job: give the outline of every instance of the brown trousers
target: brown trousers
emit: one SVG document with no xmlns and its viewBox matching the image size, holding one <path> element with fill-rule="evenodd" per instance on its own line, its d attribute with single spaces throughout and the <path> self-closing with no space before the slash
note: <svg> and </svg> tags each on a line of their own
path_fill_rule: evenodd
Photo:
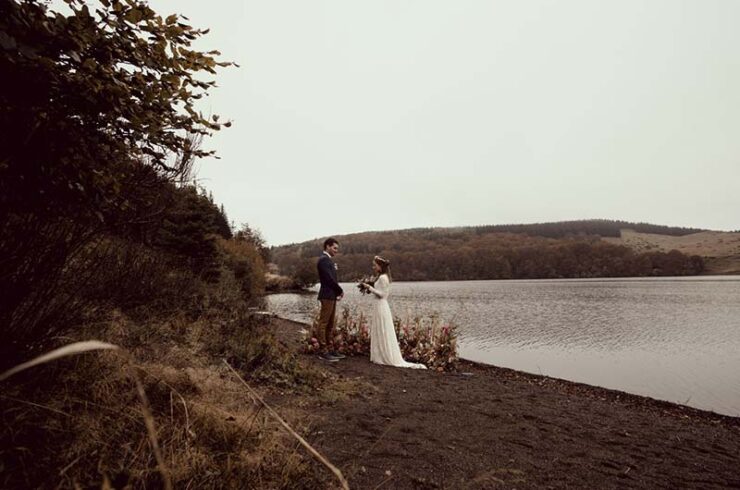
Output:
<svg viewBox="0 0 740 490">
<path fill-rule="evenodd" d="M 321 299 L 320 302 L 321 306 L 318 326 L 317 337 L 321 350 L 327 350 L 329 343 L 333 341 L 334 337 L 335 320 L 336 312 L 336 300 Z"/>
</svg>

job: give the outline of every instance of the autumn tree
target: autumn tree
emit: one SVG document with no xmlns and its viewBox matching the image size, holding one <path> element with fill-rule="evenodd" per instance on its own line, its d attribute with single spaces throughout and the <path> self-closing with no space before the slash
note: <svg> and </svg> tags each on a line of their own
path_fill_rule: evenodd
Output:
<svg viewBox="0 0 740 490">
<path fill-rule="evenodd" d="M 267 263 L 270 261 L 270 249 L 260 230 L 251 227 L 247 224 L 242 224 L 235 234 L 234 236 L 237 241 L 245 241 L 252 244 L 259 252 L 264 262 Z"/>
</svg>

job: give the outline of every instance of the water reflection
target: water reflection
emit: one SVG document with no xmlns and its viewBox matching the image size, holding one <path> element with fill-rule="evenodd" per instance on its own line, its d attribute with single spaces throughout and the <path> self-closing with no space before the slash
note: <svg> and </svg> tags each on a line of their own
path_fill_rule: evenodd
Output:
<svg viewBox="0 0 740 490">
<path fill-rule="evenodd" d="M 461 355 L 472 360 L 623 390 L 733 415 L 740 415 L 740 276 L 722 277 L 574 280 L 427 282 L 423 283 L 394 283 L 390 302 L 396 316 L 438 313 L 460 325 Z M 317 304 L 315 295 L 288 294 L 268 296 L 269 307 L 280 315 L 300 321 L 309 321 Z M 348 283 L 343 306 L 368 312 L 370 303 Z"/>
</svg>

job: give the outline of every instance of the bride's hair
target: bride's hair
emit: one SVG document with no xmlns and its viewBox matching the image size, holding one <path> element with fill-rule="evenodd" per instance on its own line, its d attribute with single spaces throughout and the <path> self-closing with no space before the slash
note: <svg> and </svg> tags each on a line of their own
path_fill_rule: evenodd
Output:
<svg viewBox="0 0 740 490">
<path fill-rule="evenodd" d="M 379 265 L 381 270 L 381 274 L 386 274 L 390 282 L 392 282 L 392 279 L 390 267 L 390 261 L 379 256 L 374 256 L 374 262 Z"/>
</svg>

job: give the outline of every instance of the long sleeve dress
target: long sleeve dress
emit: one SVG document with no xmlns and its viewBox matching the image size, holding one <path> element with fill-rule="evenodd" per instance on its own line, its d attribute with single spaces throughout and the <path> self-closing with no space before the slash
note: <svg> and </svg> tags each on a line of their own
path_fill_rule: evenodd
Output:
<svg viewBox="0 0 740 490">
<path fill-rule="evenodd" d="M 387 299 L 390 291 L 390 282 L 386 274 L 379 276 L 374 286 L 367 289 L 373 294 L 374 306 L 372 313 L 370 334 L 371 338 L 370 359 L 374 363 L 407 368 L 426 369 L 426 365 L 407 362 L 403 359 L 396 335 L 391 310 Z"/>
</svg>

